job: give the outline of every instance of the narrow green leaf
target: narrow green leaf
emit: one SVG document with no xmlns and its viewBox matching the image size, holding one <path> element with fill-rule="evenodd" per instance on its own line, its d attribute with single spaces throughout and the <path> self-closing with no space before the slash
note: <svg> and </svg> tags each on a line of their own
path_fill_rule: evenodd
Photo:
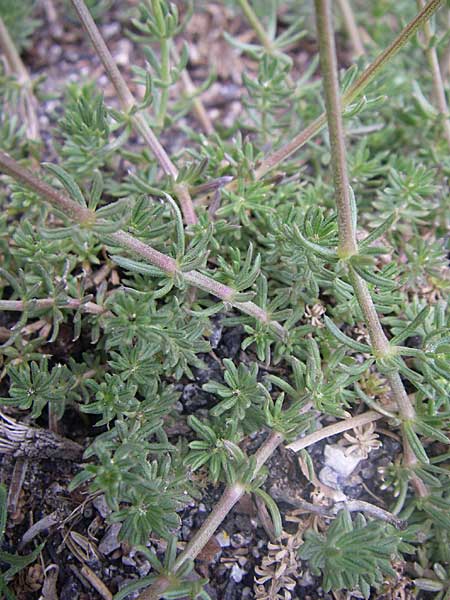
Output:
<svg viewBox="0 0 450 600">
<path fill-rule="evenodd" d="M 81 207 L 88 207 L 80 188 L 71 175 L 70 175 L 63 169 L 58 165 L 51 163 L 43 163 L 43 166 L 49 171 L 60 181 L 63 186 L 67 191 L 72 199 L 78 203 Z"/>
<path fill-rule="evenodd" d="M 358 352 L 371 353 L 371 349 L 369 345 L 363 344 L 352 339 L 343 333 L 334 323 L 329 317 L 325 316 L 324 321 L 327 328 L 330 332 L 338 341 L 352 349 Z"/>
<path fill-rule="evenodd" d="M 280 537 L 282 533 L 282 524 L 281 515 L 278 507 L 276 503 L 269 494 L 262 489 L 260 488 L 253 491 L 257 495 L 262 499 L 267 507 L 271 517 L 274 528 L 274 533 L 276 538 Z"/>
<path fill-rule="evenodd" d="M 397 282 L 390 280 L 375 273 L 358 265 L 351 261 L 353 267 L 358 274 L 364 279 L 368 282 L 382 289 L 392 290 L 400 285 Z"/>
<path fill-rule="evenodd" d="M 189 426 L 197 433 L 207 441 L 210 445 L 214 446 L 217 442 L 217 437 L 215 433 L 212 429 L 202 422 L 196 417 L 193 415 L 189 415 L 187 421 Z"/>
<path fill-rule="evenodd" d="M 310 241 L 305 238 L 301 233 L 297 225 L 294 225 L 294 229 L 296 234 L 296 238 L 306 249 L 311 251 L 323 259 L 333 262 L 338 262 L 339 258 L 335 250 L 320 245 Z"/>
<path fill-rule="evenodd" d="M 146 263 L 141 263 L 128 258 L 117 255 L 113 255 L 111 258 L 115 263 L 121 267 L 130 271 L 148 275 L 152 277 L 161 277 L 166 275 L 163 271 Z"/>
<path fill-rule="evenodd" d="M 417 431 L 418 431 L 423 435 L 431 438 L 441 442 L 444 444 L 449 445 L 450 443 L 450 438 L 439 430 L 424 422 L 418 417 L 415 423 L 415 427 Z"/>
<path fill-rule="evenodd" d="M 403 430 L 410 446 L 415 455 L 420 462 L 428 464 L 429 463 L 429 459 L 421 443 L 419 438 L 414 430 L 414 424 L 410 421 L 405 421 L 403 424 Z"/>
<path fill-rule="evenodd" d="M 361 251 L 365 249 L 387 232 L 392 226 L 398 218 L 398 213 L 395 211 L 389 216 L 363 240 L 359 243 L 359 247 Z"/>
<path fill-rule="evenodd" d="M 149 586 L 156 580 L 157 576 L 153 575 L 139 578 L 132 582 L 126 585 L 118 592 L 114 595 L 113 600 L 123 600 L 131 594 L 141 589 Z"/>
<path fill-rule="evenodd" d="M 396 345 L 398 344 L 415 333 L 417 329 L 425 320 L 430 313 L 431 307 L 429 306 L 425 306 L 414 319 L 410 324 L 406 326 L 404 330 L 395 336 L 390 340 L 391 344 Z"/>
</svg>

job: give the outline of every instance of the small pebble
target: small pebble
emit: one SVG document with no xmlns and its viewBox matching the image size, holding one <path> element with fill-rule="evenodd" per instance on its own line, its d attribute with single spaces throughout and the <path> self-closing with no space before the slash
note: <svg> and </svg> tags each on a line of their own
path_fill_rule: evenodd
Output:
<svg viewBox="0 0 450 600">
<path fill-rule="evenodd" d="M 246 573 L 243 569 L 242 569 L 236 564 L 234 564 L 231 570 L 231 577 L 236 583 L 240 583 L 242 581 L 243 577 Z"/>
<path fill-rule="evenodd" d="M 219 544 L 222 548 L 231 546 L 231 542 L 229 534 L 224 530 L 223 530 L 217 534 L 216 538 Z"/>
<path fill-rule="evenodd" d="M 111 515 L 111 511 L 106 502 L 105 497 L 106 496 L 102 495 L 97 497 L 93 500 L 93 505 L 95 508 L 103 518 L 106 518 L 110 513 Z"/>
<path fill-rule="evenodd" d="M 362 459 L 358 454 L 354 453 L 346 455 L 343 448 L 335 444 L 325 446 L 324 453 L 324 464 L 340 475 L 342 477 L 347 477 L 351 474 Z"/>
<path fill-rule="evenodd" d="M 98 548 L 101 553 L 106 556 L 108 555 L 120 547 L 120 543 L 118 540 L 118 534 L 121 528 L 121 523 L 113 523 L 107 530 L 105 535 L 100 542 Z"/>
</svg>

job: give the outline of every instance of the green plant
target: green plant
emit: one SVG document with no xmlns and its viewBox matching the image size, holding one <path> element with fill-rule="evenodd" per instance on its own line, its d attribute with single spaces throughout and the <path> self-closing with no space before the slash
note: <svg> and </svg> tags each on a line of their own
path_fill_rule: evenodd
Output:
<svg viewBox="0 0 450 600">
<path fill-rule="evenodd" d="M 0 5 L 0 16 L 3 20 L 19 50 L 26 48 L 30 45 L 30 40 L 32 35 L 35 30 L 41 23 L 35 16 L 36 0 L 24 0 L 23 2 L 17 3 L 10 0 L 1 0 Z"/>
<path fill-rule="evenodd" d="M 16 597 L 9 587 L 8 582 L 12 580 L 15 575 L 38 558 L 45 544 L 41 544 L 36 547 L 34 551 L 27 555 L 23 556 L 0 550 L 0 561 L 10 566 L 0 574 L 0 594 L 8 600 L 15 600 Z M 0 484 L 0 542 L 4 541 L 7 513 L 7 489 L 4 484 Z"/>
<path fill-rule="evenodd" d="M 449 355 L 448 270 L 444 237 L 448 221 L 445 192 L 450 170 L 446 140 L 440 136 L 439 122 L 446 112 L 426 99 L 437 80 L 412 82 L 425 56 L 414 36 L 443 3 L 432 0 L 414 16 L 405 2 L 397 11 L 410 21 L 395 38 L 366 11 L 367 23 L 381 52 L 371 63 L 366 55 L 339 77 L 329 0 L 315 2 L 325 113 L 315 72 L 319 59 L 313 58 L 303 77 L 295 83 L 290 48 L 305 33 L 292 4 L 237 2 L 262 45 L 227 38 L 234 47 L 252 58 L 243 76 L 245 113 L 230 131 L 219 126 L 209 136 L 196 131 L 179 117 L 200 106 L 178 93 L 188 65 L 187 47 L 177 56 L 174 38 L 181 37 L 190 6 L 184 12 L 164 0 L 141 1 L 129 33 L 149 64 L 133 72 L 145 89 L 143 100 L 135 100 L 82 0 L 71 1 L 114 87 L 120 108 L 110 108 L 94 85 L 70 84 L 63 100 L 63 115 L 54 131 L 59 164 L 48 164 L 38 177 L 30 168 L 30 158 L 14 121 L 5 121 L 4 151 L 0 153 L 0 170 L 5 174 L 0 225 L 0 309 L 7 314 L 2 351 L 2 376 L 11 388 L 1 401 L 38 419 L 47 408 L 50 425 L 63 418 L 67 404 L 92 417 L 98 432 L 85 453 L 85 465 L 71 483 L 105 495 L 112 523 L 121 523 L 120 538 L 140 548 L 155 570 L 126 590 L 142 589 L 141 598 L 206 597 L 192 577 L 193 561 L 242 495 L 252 493 L 264 503 L 272 519 L 275 537 L 281 535 L 282 518 L 266 489 L 264 464 L 282 443 L 299 452 L 322 439 L 380 419 L 402 439 L 402 452 L 383 472 L 391 512 L 372 507 L 367 519 L 325 504 L 317 508 L 322 516 L 338 515 L 319 533 L 309 530 L 299 554 L 313 572 L 322 576 L 325 590 L 359 590 L 366 597 L 393 573 L 392 564 L 401 553 L 423 552 L 425 580 L 431 564 L 444 562 L 448 523 L 448 483 Z M 220 501 L 180 554 L 175 552 L 182 508 L 199 494 L 198 480 L 206 478 L 212 485 L 225 485 Z M 239 352 L 219 360 L 224 379 L 207 371 L 218 321 L 223 328 L 241 328 L 242 341 Z M 198 413 L 184 404 L 183 386 L 200 380 L 206 404 Z M 58 362 L 51 348 L 67 329 L 84 351 L 67 351 Z M 169 543 L 164 562 L 144 547 L 152 534 Z M 166 131 L 183 135 L 184 145 L 171 153 Z M 398 522 L 397 514 L 411 527 L 404 535 L 383 521 Z M 434 590 L 445 591 L 447 585 L 439 567 Z M 317 422 L 331 418 L 339 421 L 317 430 Z M 248 451 L 250 440 L 263 441 L 254 454 Z M 315 482 L 313 456 L 304 456 Z M 3 97 L 14 103 L 5 79 Z M 399 51 L 409 41 L 410 53 Z"/>
<path fill-rule="evenodd" d="M 342 510 L 330 526 L 325 537 L 310 530 L 306 535 L 305 541 L 299 552 L 301 558 L 309 562 L 312 572 L 316 574 L 322 572 L 324 578 L 323 583 L 325 591 L 343 589 L 360 590 L 365 598 L 369 598 L 371 586 L 378 585 L 383 581 L 384 577 L 396 575 L 391 566 L 391 561 L 397 550 L 400 540 L 398 536 L 389 532 L 386 526 L 375 521 L 368 523 L 360 513 L 353 521 L 348 511 Z"/>
</svg>

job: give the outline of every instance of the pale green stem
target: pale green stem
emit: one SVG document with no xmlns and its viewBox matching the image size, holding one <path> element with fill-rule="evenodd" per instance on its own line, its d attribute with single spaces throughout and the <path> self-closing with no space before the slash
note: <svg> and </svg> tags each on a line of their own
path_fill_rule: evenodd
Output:
<svg viewBox="0 0 450 600">
<path fill-rule="evenodd" d="M 310 446 L 319 441 L 338 434 L 370 423 L 382 419 L 383 415 L 375 411 L 368 411 L 364 413 L 332 424 L 316 431 L 287 445 L 287 448 L 295 452 L 297 452 Z"/>
<path fill-rule="evenodd" d="M 354 14 L 352 9 L 350 0 L 338 0 L 339 8 L 342 14 L 343 20 L 348 33 L 349 38 L 353 47 L 353 54 L 357 58 L 365 54 L 364 48 Z"/>
<path fill-rule="evenodd" d="M 32 299 L 27 301 L 5 300 L 0 300 L 0 311 L 21 312 L 28 310 L 32 311 L 39 310 L 44 310 L 56 306 L 60 308 L 76 309 L 80 308 L 84 312 L 92 314 L 102 314 L 107 311 L 102 307 L 92 302 L 83 302 L 77 299 L 69 299 L 62 303 L 57 302 L 54 298 L 44 298 L 42 299 Z"/>
<path fill-rule="evenodd" d="M 39 120 L 37 114 L 37 103 L 36 98 L 33 92 L 33 84 L 28 72 L 6 27 L 0 16 L 0 49 L 3 53 L 9 68 L 16 77 L 21 89 L 22 118 L 25 120 L 27 136 L 30 140 L 40 140 Z"/>
<path fill-rule="evenodd" d="M 269 37 L 257 16 L 253 10 L 248 0 L 237 0 L 243 12 L 256 34 L 259 40 L 267 53 L 273 55 L 277 53 L 277 49 L 273 41 Z M 288 73 L 286 81 L 290 87 L 294 88 L 295 84 L 290 75 Z"/>
<path fill-rule="evenodd" d="M 158 124 L 161 129 L 164 127 L 169 96 L 169 88 L 171 79 L 170 74 L 170 62 L 169 47 L 172 42 L 166 39 L 162 39 L 160 44 L 161 60 L 161 78 L 163 85 L 161 90 L 160 103 L 158 109 Z"/>
<path fill-rule="evenodd" d="M 201 527 L 194 535 L 176 561 L 174 567 L 174 572 L 182 566 L 186 561 L 195 559 L 217 529 L 235 505 L 242 497 L 246 491 L 246 487 L 238 482 L 226 487 L 220 499 Z M 255 454 L 256 461 L 256 465 L 253 477 L 256 476 L 263 465 L 283 441 L 283 435 L 273 431 Z M 161 596 L 161 583 L 158 582 L 141 593 L 137 600 L 155 600 Z M 170 585 L 166 578 L 166 580 L 165 590 Z"/>
<path fill-rule="evenodd" d="M 334 44 L 334 35 L 332 24 L 331 2 L 316 1 L 316 17 L 319 45 L 320 63 L 324 87 L 326 111 L 328 119 L 328 127 L 332 160 L 331 164 L 333 175 L 336 202 L 337 206 L 339 240 L 338 253 L 343 259 L 357 253 L 356 233 L 350 198 L 350 188 L 346 163 L 346 154 L 343 121 L 341 116 L 342 112 L 338 78 L 338 67 Z"/>
<path fill-rule="evenodd" d="M 379 319 L 370 293 L 366 281 L 363 279 L 350 267 L 349 272 L 350 279 L 359 305 L 363 313 L 364 319 L 367 325 L 372 346 L 374 353 L 377 358 L 382 358 L 388 353 L 390 348 L 388 340 L 385 335 Z"/>
<path fill-rule="evenodd" d="M 336 51 L 332 23 L 331 0 L 315 0 L 317 26 L 319 41 L 319 49 L 322 68 L 323 87 L 325 92 L 327 109 L 327 118 L 332 149 L 331 158 L 335 182 L 335 190 L 337 199 L 338 221 L 340 245 L 343 241 L 353 240 L 355 253 L 358 253 L 354 226 L 350 228 L 347 221 L 348 217 L 352 212 L 350 197 L 343 194 L 340 184 L 346 181 L 347 171 L 345 152 L 345 142 L 342 113 L 339 109 L 337 78 L 337 68 Z M 366 283 L 352 268 L 349 263 L 350 281 L 354 289 L 357 300 L 367 325 L 374 355 L 378 359 L 388 359 L 392 351 L 383 330 L 371 296 Z M 393 371 L 386 376 L 400 415 L 404 421 L 413 421 L 415 417 L 415 411 L 405 390 L 398 371 Z M 403 430 L 404 461 L 410 468 L 416 464 L 417 460 Z M 412 477 L 412 482 L 419 496 L 429 495 L 426 486 L 416 477 Z M 341 211 L 344 211 L 344 218 L 338 218 Z M 333 140 L 333 136 L 340 136 L 341 140 Z"/>
<path fill-rule="evenodd" d="M 214 127 L 210 118 L 199 96 L 197 96 L 198 92 L 188 72 L 187 67 L 181 71 L 181 77 L 184 87 L 189 98 L 192 99 L 193 108 L 196 115 L 206 134 L 211 136 L 214 132 Z M 173 59 L 176 63 L 180 63 L 180 57 L 175 45 L 173 43 L 171 47 L 171 52 Z"/>
<path fill-rule="evenodd" d="M 204 290 L 228 304 L 249 315 L 269 326 L 280 339 L 286 339 L 287 331 L 279 323 L 272 321 L 270 315 L 263 309 L 251 301 L 241 302 L 235 299 L 236 294 L 235 290 L 197 271 L 183 272 L 179 270 L 175 259 L 160 252 L 124 231 L 120 230 L 107 235 L 120 246 L 129 250 L 163 271 L 170 276 L 178 275 L 189 285 Z M 87 228 L 95 224 L 96 216 L 94 212 L 78 204 L 63 194 L 36 177 L 28 170 L 0 150 L 0 171 L 4 172 L 25 185 L 62 212 L 69 218 Z"/>
<path fill-rule="evenodd" d="M 83 26 L 115 89 L 119 101 L 125 113 L 129 113 L 137 107 L 137 103 L 128 87 L 83 0 L 71 0 Z M 130 117 L 131 122 L 147 143 L 165 174 L 176 180 L 178 175 L 178 171 L 146 120 L 145 116 L 139 112 L 134 112 Z M 178 197 L 186 225 L 196 224 L 197 219 L 187 186 L 181 183 L 178 187 L 179 193 Z"/>
<path fill-rule="evenodd" d="M 425 53 L 429 64 L 432 78 L 434 98 L 442 121 L 443 134 L 450 147 L 450 119 L 445 90 L 436 48 L 432 43 L 433 37 L 433 32 L 429 22 L 426 22 L 423 28 L 426 47 Z M 417 0 L 418 9 L 423 9 L 425 2 L 422 0 Z"/>
<path fill-rule="evenodd" d="M 186 560 L 195 559 L 228 514 L 246 491 L 243 485 L 236 484 L 226 487 L 221 498 L 202 526 L 179 556 L 175 564 L 175 570 L 181 566 Z M 354 428 L 383 418 L 383 416 L 373 410 L 325 427 L 288 445 L 287 448 L 297 452 L 327 438 Z M 256 462 L 256 467 L 253 477 L 257 475 L 260 469 L 283 441 L 283 435 L 273 431 L 255 454 Z M 171 583 L 165 578 L 164 583 L 160 580 L 140 594 L 137 600 L 158 600 Z"/>
<path fill-rule="evenodd" d="M 75 221 L 83 226 L 87 226 L 92 225 L 95 221 L 95 215 L 93 211 L 81 206 L 69 198 L 61 192 L 35 176 L 27 169 L 23 167 L 16 161 L 0 150 L 0 170 L 34 191 L 56 208 L 60 210 L 70 219 Z"/>
<path fill-rule="evenodd" d="M 259 40 L 268 53 L 273 53 L 274 51 L 273 43 L 268 36 L 254 11 L 248 1 L 249 0 L 238 0 L 238 3 L 242 10 L 245 16 L 254 30 Z"/>
</svg>

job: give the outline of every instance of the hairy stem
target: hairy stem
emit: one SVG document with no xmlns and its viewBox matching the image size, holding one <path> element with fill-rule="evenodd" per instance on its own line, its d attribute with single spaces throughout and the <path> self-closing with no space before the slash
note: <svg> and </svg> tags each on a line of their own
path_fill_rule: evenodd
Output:
<svg viewBox="0 0 450 600">
<path fill-rule="evenodd" d="M 137 103 L 128 87 L 117 66 L 92 17 L 83 0 L 71 0 L 81 22 L 115 89 L 118 98 L 124 112 L 129 113 L 137 107 Z M 141 135 L 150 148 L 165 174 L 175 180 L 178 175 L 178 171 L 146 120 L 145 116 L 141 112 L 136 112 L 130 115 L 130 119 L 135 128 Z M 185 222 L 188 225 L 196 224 L 197 220 L 188 188 L 181 184 L 177 187 L 183 190 L 183 197 L 179 199 Z"/>
<path fill-rule="evenodd" d="M 403 47 L 427 21 L 442 4 L 444 0 L 430 0 L 426 5 L 416 16 L 400 33 L 395 39 L 366 69 L 342 97 L 342 109 L 344 109 L 355 100 L 374 79 L 386 64 L 394 58 Z M 255 175 L 256 179 L 260 179 L 308 142 L 312 138 L 327 124 L 326 114 L 324 113 L 317 118 L 303 131 L 296 136 L 287 144 L 264 159 L 256 171 Z"/>
<path fill-rule="evenodd" d="M 350 266 L 349 271 L 350 279 L 359 305 L 363 313 L 364 319 L 367 325 L 373 351 L 376 357 L 384 357 L 389 351 L 389 343 L 385 335 L 383 330 L 371 296 L 366 282 Z"/>
<path fill-rule="evenodd" d="M 243 12 L 249 23 L 255 31 L 256 35 L 267 53 L 272 55 L 276 54 L 277 50 L 276 46 L 272 40 L 270 39 L 260 21 L 247 0 L 237 0 Z M 295 88 L 295 83 L 289 73 L 287 76 L 287 83 L 291 88 Z M 265 115 L 263 115 L 263 119 L 265 119 Z"/>
<path fill-rule="evenodd" d="M 246 491 L 246 487 L 239 483 L 235 483 L 227 486 L 220 499 L 201 527 L 195 534 L 181 554 L 177 558 L 174 567 L 175 573 L 188 559 L 195 559 L 199 553 L 203 548 L 234 506 L 242 497 Z M 283 435 L 273 431 L 255 454 L 256 462 L 256 466 L 253 477 L 255 477 L 263 465 L 283 441 Z M 140 594 L 138 600 L 151 600 L 156 598 L 154 586 L 152 586 Z"/>
<path fill-rule="evenodd" d="M 202 526 L 197 532 L 178 558 L 175 564 L 175 569 L 180 567 L 187 559 L 195 559 L 228 514 L 245 492 L 245 488 L 239 484 L 235 484 L 226 488 L 221 498 Z M 287 448 L 297 452 L 316 443 L 321 440 L 356 427 L 381 419 L 384 416 L 372 410 L 362 414 L 331 425 L 304 437 L 288 445 Z M 273 431 L 255 454 L 256 462 L 255 477 L 260 469 L 282 442 L 283 438 L 282 434 Z M 139 595 L 138 600 L 157 600 L 169 586 L 168 582 L 161 592 L 160 588 L 161 584 L 157 582 Z"/>
<path fill-rule="evenodd" d="M 350 189 L 346 164 L 346 156 L 344 130 L 341 115 L 342 110 L 339 89 L 337 60 L 334 43 L 334 35 L 332 23 L 331 3 L 320 0 L 315 0 L 316 20 L 319 45 L 320 63 L 324 85 L 326 111 L 327 115 L 332 161 L 332 167 L 336 201 L 338 212 L 338 225 L 339 239 L 338 254 L 343 257 L 347 257 L 357 253 L 355 222 L 352 212 L 350 197 Z"/>
<path fill-rule="evenodd" d="M 433 33 L 429 22 L 425 22 L 423 27 L 426 49 L 425 50 L 431 73 L 433 84 L 433 93 L 436 105 L 442 121 L 443 131 L 444 137 L 450 147 L 450 117 L 446 97 L 444 84 L 436 49 L 432 43 Z M 417 0 L 418 9 L 423 9 L 424 5 L 424 0 Z"/>
<path fill-rule="evenodd" d="M 273 53 L 274 49 L 273 44 L 260 22 L 258 18 L 248 1 L 249 0 L 238 0 L 238 3 L 242 10 L 245 16 L 254 30 L 259 40 L 265 49 L 269 53 Z"/>
<path fill-rule="evenodd" d="M 192 99 L 193 108 L 199 122 L 207 135 L 212 135 L 214 132 L 214 127 L 200 97 L 198 97 L 198 92 L 188 72 L 187 67 L 181 71 L 181 79 L 188 97 Z M 174 43 L 171 48 L 171 52 L 173 59 L 176 63 L 180 63 L 180 57 L 175 45 Z"/>
<path fill-rule="evenodd" d="M 331 156 L 337 201 L 339 236 L 341 249 L 342 239 L 346 240 L 353 234 L 354 254 L 358 252 L 355 234 L 355 225 L 350 229 L 347 222 L 348 217 L 352 212 L 350 197 L 343 194 L 340 186 L 341 182 L 346 181 L 347 167 L 346 163 L 344 133 L 342 121 L 342 116 L 339 106 L 337 82 L 337 64 L 332 22 L 331 0 L 315 0 L 317 24 L 321 65 L 326 65 L 322 70 L 323 85 L 326 97 L 328 128 L 329 127 L 332 151 Z M 349 266 L 350 281 L 354 289 L 357 300 L 365 319 L 368 329 L 373 352 L 376 358 L 388 358 L 391 351 L 389 343 L 384 333 L 366 282 Z M 398 372 L 393 371 L 386 376 L 390 385 L 393 397 L 397 404 L 400 416 L 405 420 L 415 420 L 415 411 L 406 392 Z M 403 436 L 404 454 L 404 461 L 409 466 L 413 466 L 417 461 L 404 432 Z M 425 487 L 415 485 L 416 491 L 419 495 L 427 494 Z M 341 136 L 340 142 L 333 140 L 333 136 Z"/>
<path fill-rule="evenodd" d="M 450 71 L 450 42 L 447 43 L 442 53 L 440 60 L 440 68 L 444 83 L 448 85 L 449 81 Z M 446 21 L 447 29 L 450 29 L 450 10 L 447 10 Z"/>
<path fill-rule="evenodd" d="M 346 29 L 353 48 L 353 55 L 357 58 L 365 54 L 364 48 L 359 31 L 351 5 L 350 0 L 338 0 L 339 9 L 341 11 L 344 23 Z"/>
<path fill-rule="evenodd" d="M 160 252 L 124 231 L 120 230 L 107 235 L 120 246 L 129 250 L 151 264 L 159 268 L 171 277 L 176 273 L 185 280 L 187 284 L 201 289 L 269 326 L 280 339 L 286 339 L 287 331 L 278 323 L 271 320 L 269 313 L 251 301 L 241 302 L 234 299 L 236 295 L 235 290 L 197 271 L 180 272 L 175 259 Z M 74 221 L 86 227 L 94 225 L 96 217 L 94 212 L 81 206 L 43 181 L 37 178 L 28 170 L 4 153 L 0 151 L 0 171 L 4 172 L 25 185 L 67 216 Z"/>
<path fill-rule="evenodd" d="M 162 39 L 160 44 L 161 58 L 161 79 L 164 87 L 162 88 L 158 113 L 158 124 L 161 129 L 164 127 L 169 96 L 169 88 L 171 79 L 170 74 L 170 41 L 166 39 Z"/>
<path fill-rule="evenodd" d="M 61 308 L 77 309 L 80 308 L 85 312 L 91 314 L 102 314 L 106 311 L 104 308 L 93 302 L 83 302 L 82 300 L 74 299 L 69 299 L 63 303 L 56 302 L 55 298 L 44 298 L 42 299 L 33 299 L 25 301 L 7 300 L 0 300 L 0 311 L 21 312 L 28 310 L 40 310 L 50 308 L 54 306 Z"/>
<path fill-rule="evenodd" d="M 287 445 L 287 448 L 295 452 L 297 452 L 312 445 L 317 442 L 327 438 L 349 430 L 376 421 L 385 417 L 377 411 L 368 411 L 360 415 L 346 419 L 322 428 Z"/>
<path fill-rule="evenodd" d="M 0 170 L 26 186 L 50 203 L 53 207 L 61 211 L 70 219 L 75 221 L 81 225 L 87 225 L 92 224 L 95 220 L 95 214 L 90 210 L 81 206 L 69 198 L 61 192 L 40 179 L 34 176 L 32 172 L 22 166 L 16 161 L 3 152 L 0 152 Z"/>
</svg>

